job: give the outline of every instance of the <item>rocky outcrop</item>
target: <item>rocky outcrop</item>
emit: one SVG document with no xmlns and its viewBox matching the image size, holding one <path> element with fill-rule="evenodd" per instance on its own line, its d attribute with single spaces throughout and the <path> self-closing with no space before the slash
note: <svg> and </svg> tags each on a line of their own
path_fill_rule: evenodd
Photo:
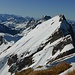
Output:
<svg viewBox="0 0 75 75">
<path fill-rule="evenodd" d="M 0 36 L 0 46 L 3 42 L 3 36 Z"/>
</svg>

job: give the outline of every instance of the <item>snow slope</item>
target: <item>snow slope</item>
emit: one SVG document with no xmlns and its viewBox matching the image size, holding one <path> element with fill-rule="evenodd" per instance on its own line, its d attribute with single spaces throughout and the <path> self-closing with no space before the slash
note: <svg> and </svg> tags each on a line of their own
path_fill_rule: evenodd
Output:
<svg viewBox="0 0 75 75">
<path fill-rule="evenodd" d="M 10 75 L 10 73 L 14 73 L 14 72 L 18 70 L 18 71 L 23 69 L 24 68 L 32 67 L 35 68 L 39 66 L 42 66 L 47 65 L 48 62 L 52 59 L 58 56 L 59 54 L 69 50 L 70 49 L 74 48 L 72 47 L 74 46 L 70 43 L 66 45 L 62 48 L 62 50 L 61 52 L 59 48 L 56 53 L 53 55 L 52 53 L 55 47 L 56 46 L 63 41 L 64 38 L 61 37 L 58 39 L 57 40 L 55 36 L 56 41 L 55 39 L 52 43 L 51 40 L 54 37 L 51 37 L 53 33 L 54 34 L 57 30 L 58 33 L 58 29 L 59 29 L 62 22 L 63 21 L 60 21 L 61 16 L 60 18 L 59 14 L 58 16 L 56 16 L 42 23 L 37 26 L 36 27 L 36 28 L 30 31 L 27 35 L 23 37 L 18 41 L 10 48 L 7 51 L 0 54 L 0 65 L 2 64 L 2 60 L 4 62 L 2 66 L 0 66 L 0 75 L 5 75 L 3 74 Z M 8 72 L 11 67 L 12 67 L 13 72 L 12 71 Z M 10 64 L 9 62 L 9 58 L 11 62 Z M 14 60 L 14 58 L 15 56 L 16 57 L 15 59 L 17 60 Z M 17 67 L 17 65 L 16 65 L 18 62 L 18 65 Z M 19 66 L 22 66 L 20 67 L 22 68 L 18 67 Z M 4 60 L 5 58 L 5 62 Z M 62 18 L 63 19 L 63 16 Z M 68 47 L 69 46 L 71 47 Z"/>
<path fill-rule="evenodd" d="M 11 49 L 14 48 L 13 53 L 16 50 L 17 54 L 19 54 L 22 53 L 24 51 L 25 52 L 26 50 L 23 50 L 28 48 L 33 48 L 34 45 L 36 49 L 37 46 L 39 45 L 43 42 L 51 35 L 51 33 L 53 33 L 55 29 L 58 28 L 58 26 L 60 25 L 60 22 L 59 22 L 59 16 L 57 16 L 51 19 L 52 19 L 42 23 L 41 25 L 39 25 L 34 29 L 31 32 L 29 32 L 28 35 L 23 37 L 23 38 L 20 39 Z M 51 23 L 53 19 L 55 21 L 55 24 L 51 25 Z M 10 49 L 8 50 L 7 54 L 10 54 L 12 52 Z M 19 47 L 19 50 L 17 49 Z M 25 48 L 26 46 L 27 48 Z M 22 52 L 20 52 L 21 50 Z M 35 44 L 35 43 L 37 43 Z M 22 46 L 24 46 L 22 47 Z M 41 39 L 42 38 L 42 39 Z M 44 41 L 43 41 L 44 40 Z M 23 48 L 24 47 L 24 48 Z M 20 49 L 21 48 L 21 49 Z M 33 50 L 33 49 L 32 50 Z"/>
</svg>

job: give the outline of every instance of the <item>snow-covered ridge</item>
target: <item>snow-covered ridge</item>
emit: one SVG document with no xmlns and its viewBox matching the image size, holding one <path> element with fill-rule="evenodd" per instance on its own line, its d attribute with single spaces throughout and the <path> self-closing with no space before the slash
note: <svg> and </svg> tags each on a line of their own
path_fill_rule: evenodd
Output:
<svg viewBox="0 0 75 75">
<path fill-rule="evenodd" d="M 59 15 L 56 16 L 38 25 L 25 36 L 23 37 L 18 41 L 10 48 L 7 51 L 0 54 L 0 65 L 2 64 L 2 61 L 4 61 L 3 66 L 0 66 L 0 70 L 1 75 L 7 74 L 5 75 L 10 75 L 10 72 L 13 73 L 16 71 L 23 70 L 21 69 L 30 67 L 35 68 L 39 66 L 42 66 L 47 65 L 48 61 L 49 62 L 56 57 L 61 53 L 66 52 L 64 51 L 68 51 L 68 50 L 73 48 L 72 41 L 70 38 L 71 37 L 66 37 L 65 42 L 63 37 L 62 39 L 62 33 L 59 29 L 62 22 L 63 19 L 64 21 L 64 18 L 59 16 Z M 68 47 L 69 45 L 70 47 L 70 48 Z M 5 62 L 4 60 L 5 59 L 6 59 Z M 65 24 L 64 22 L 63 24 Z"/>
<path fill-rule="evenodd" d="M 40 44 L 43 42 L 47 39 L 47 37 L 49 37 L 58 28 L 58 26 L 60 26 L 60 24 L 61 22 L 59 22 L 59 16 L 57 16 L 47 21 L 42 23 L 41 25 L 39 25 L 34 29 L 31 32 L 29 32 L 27 36 L 25 36 L 19 40 L 13 47 L 15 50 L 13 52 L 14 52 L 15 50 L 18 51 L 18 49 L 16 50 L 16 48 L 21 47 L 22 46 L 22 44 L 25 44 L 23 45 L 24 48 L 27 47 L 26 44 L 28 44 L 29 47 L 29 44 L 32 44 L 33 43 L 33 44 L 38 46 L 37 44 L 38 44 L 38 41 Z M 55 21 L 55 24 L 51 25 L 52 21 L 54 22 Z M 31 45 L 30 49 L 33 46 Z M 8 50 L 12 52 L 11 50 Z M 21 51 L 23 51 L 22 49 Z M 34 43 L 37 43 L 37 44 Z M 42 40 L 40 41 L 40 40 Z M 41 38 L 42 38 L 42 39 Z M 36 47 L 36 46 L 35 46 Z M 14 47 L 15 47 L 15 48 Z M 23 49 L 23 48 L 22 48 Z M 19 49 L 20 50 L 20 49 Z M 18 53 L 19 53 L 19 52 Z"/>
</svg>

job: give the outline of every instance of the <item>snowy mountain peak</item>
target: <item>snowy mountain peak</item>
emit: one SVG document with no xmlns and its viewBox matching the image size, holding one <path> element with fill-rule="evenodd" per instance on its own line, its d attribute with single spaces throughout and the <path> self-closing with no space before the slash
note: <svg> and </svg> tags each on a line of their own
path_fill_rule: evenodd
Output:
<svg viewBox="0 0 75 75">
<path fill-rule="evenodd" d="M 65 16 L 62 14 L 58 16 L 60 17 L 60 21 L 66 20 Z"/>
<path fill-rule="evenodd" d="M 42 20 L 46 20 L 44 21 L 51 19 L 51 17 L 46 15 L 45 14 L 42 18 Z"/>
<path fill-rule="evenodd" d="M 68 35 L 68 36 L 63 37 L 62 31 L 60 30 L 60 26 L 65 24 L 69 24 L 66 22 L 62 20 L 66 20 L 64 16 L 65 15 L 59 15 L 57 16 L 56 16 L 48 20 L 43 22 L 44 23 L 39 24 L 25 36 L 24 36 L 18 41 L 10 48 L 0 54 L 0 65 L 2 64 L 2 66 L 0 66 L 0 70 L 1 75 L 5 75 L 3 74 L 9 75 L 16 72 L 21 70 L 23 69 L 30 68 L 30 67 L 34 69 L 34 70 L 37 69 L 38 66 L 42 66 L 46 69 L 49 64 L 50 67 L 53 63 L 54 66 L 55 61 L 61 57 L 62 56 L 63 58 L 66 55 L 74 52 L 71 52 L 69 53 L 68 51 L 74 48 L 72 44 L 72 41 L 71 36 Z M 65 53 L 65 55 L 63 56 L 64 55 L 60 55 L 64 53 L 65 52 L 68 52 L 67 54 Z"/>
</svg>

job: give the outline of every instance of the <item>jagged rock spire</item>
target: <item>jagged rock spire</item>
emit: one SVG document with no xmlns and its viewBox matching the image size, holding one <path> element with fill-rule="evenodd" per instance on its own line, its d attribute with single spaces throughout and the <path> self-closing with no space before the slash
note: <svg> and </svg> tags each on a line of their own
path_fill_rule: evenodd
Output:
<svg viewBox="0 0 75 75">
<path fill-rule="evenodd" d="M 65 17 L 62 13 L 60 16 L 59 14 L 60 20 L 59 21 L 67 20 L 66 19 Z"/>
</svg>

